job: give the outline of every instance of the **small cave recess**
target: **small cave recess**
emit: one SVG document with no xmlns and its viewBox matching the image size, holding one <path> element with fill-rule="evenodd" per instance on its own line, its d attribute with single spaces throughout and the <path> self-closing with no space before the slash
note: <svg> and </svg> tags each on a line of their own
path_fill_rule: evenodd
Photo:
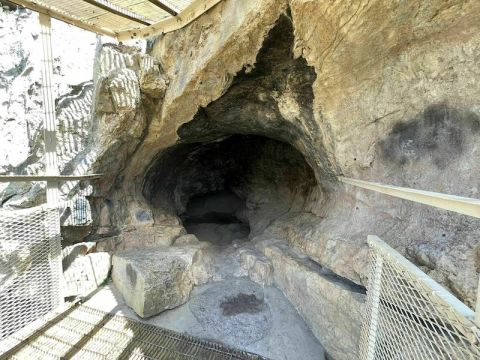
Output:
<svg viewBox="0 0 480 360">
<path fill-rule="evenodd" d="M 237 242 L 244 242 L 263 231 L 273 222 L 280 217 L 297 212 L 303 211 L 316 184 L 314 173 L 305 160 L 302 154 L 289 144 L 266 137 L 254 135 L 231 135 L 213 141 L 178 144 L 161 153 L 147 173 L 144 186 L 144 196 L 150 203 L 156 220 L 174 215 L 182 222 L 188 233 L 194 234 L 201 240 L 222 246 Z"/>
</svg>

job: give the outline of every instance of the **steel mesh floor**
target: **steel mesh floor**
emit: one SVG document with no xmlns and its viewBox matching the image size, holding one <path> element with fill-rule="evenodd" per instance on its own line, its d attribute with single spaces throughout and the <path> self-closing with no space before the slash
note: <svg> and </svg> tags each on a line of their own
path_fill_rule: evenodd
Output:
<svg viewBox="0 0 480 360">
<path fill-rule="evenodd" d="M 197 359 L 219 360 L 228 359 L 265 359 L 261 356 L 234 349 L 215 343 L 202 340 L 189 336 L 136 321 L 122 316 L 109 314 L 83 305 L 78 305 L 61 312 L 57 312 L 38 320 L 0 343 L 0 359 L 154 359 L 166 359 L 170 360 Z"/>
</svg>

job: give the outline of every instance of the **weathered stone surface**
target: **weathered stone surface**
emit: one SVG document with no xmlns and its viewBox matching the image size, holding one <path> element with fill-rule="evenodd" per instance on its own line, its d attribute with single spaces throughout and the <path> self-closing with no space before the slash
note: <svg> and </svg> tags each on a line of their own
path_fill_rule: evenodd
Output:
<svg viewBox="0 0 480 360">
<path fill-rule="evenodd" d="M 273 280 L 273 266 L 271 261 L 267 257 L 260 253 L 256 250 L 251 248 L 241 248 L 239 251 L 243 267 L 248 271 L 248 275 L 251 280 L 262 286 L 268 286 L 272 284 Z"/>
<path fill-rule="evenodd" d="M 352 360 L 358 358 L 358 345 L 361 328 L 363 308 L 366 296 L 362 288 L 320 267 L 303 255 L 296 253 L 283 241 L 268 240 L 261 242 L 257 245 L 273 263 L 274 273 L 274 282 L 284 293 L 309 325 L 315 335 L 319 339 L 329 355 L 338 360 Z"/>
<path fill-rule="evenodd" d="M 207 242 L 203 242 L 198 239 L 194 234 L 186 234 L 180 236 L 174 240 L 173 245 L 176 246 L 185 246 L 197 248 L 205 248 L 211 245 Z"/>
<path fill-rule="evenodd" d="M 102 238 L 97 242 L 96 243 L 96 250 L 100 252 L 107 252 L 111 254 L 115 253 L 121 245 L 123 242 L 123 237 L 121 236 L 113 236 L 111 237 Z"/>
<path fill-rule="evenodd" d="M 116 286 L 124 297 L 127 304 L 141 317 L 149 317 L 166 310 L 174 308 L 188 301 L 193 285 L 191 269 L 197 250 L 177 247 L 151 249 L 150 251 L 134 250 L 116 253 L 113 257 L 113 265 L 112 278 Z"/>
<path fill-rule="evenodd" d="M 2 45 L 0 52 L 0 134 L 2 138 L 0 145 L 0 173 L 27 174 L 44 174 L 43 120 L 43 99 L 41 89 L 42 80 L 41 75 L 40 27 L 36 13 L 20 8 L 13 12 L 3 6 L 0 10 L 0 22 Z M 53 91 L 56 98 L 57 120 L 57 149 L 59 170 L 71 172 L 75 167 L 70 166 L 86 147 L 91 122 L 90 111 L 93 86 L 91 80 L 93 76 L 93 66 L 97 41 L 95 34 L 71 27 L 62 22 L 52 21 L 52 30 L 54 34 L 52 45 L 54 60 Z M 0 188 L 0 205 L 15 208 L 35 206 L 45 201 L 45 186 L 41 183 L 1 183 Z"/>
<path fill-rule="evenodd" d="M 84 256 L 91 252 L 95 249 L 95 242 L 84 242 L 83 243 L 73 244 L 75 245 L 66 246 L 62 248 L 62 263 L 64 268 L 67 268 L 76 258 L 80 256 Z"/>
<path fill-rule="evenodd" d="M 112 112 L 128 112 L 135 111 L 139 101 L 140 94 L 140 90 L 136 74 L 132 69 L 124 68 L 126 69 L 121 69 L 111 72 L 105 82 L 105 92 L 111 96 L 111 100 L 113 107 Z"/>
<path fill-rule="evenodd" d="M 63 274 L 65 282 L 65 287 L 63 293 L 65 297 L 78 296 L 86 296 L 96 289 L 106 281 L 110 272 L 111 266 L 111 255 L 105 252 L 90 253 L 85 255 L 81 254 L 82 250 L 81 247 L 84 247 L 83 251 L 87 251 L 86 246 L 80 245 L 82 246 L 74 246 L 74 251 L 70 253 L 68 257 L 64 258 L 63 267 Z M 78 250 L 80 253 L 75 257 L 73 257 Z"/>
<path fill-rule="evenodd" d="M 197 237 L 193 234 L 187 234 L 179 237 L 174 241 L 174 245 L 176 246 L 189 245 L 196 245 L 200 244 L 200 242 Z"/>
<path fill-rule="evenodd" d="M 159 65 L 155 58 L 148 55 L 143 55 L 140 60 L 141 61 L 139 83 L 141 91 L 154 98 L 162 98 L 164 95 L 167 88 L 167 84 Z"/>
<path fill-rule="evenodd" d="M 83 225 L 79 226 L 61 226 L 62 246 L 63 248 L 79 243 L 84 242 L 85 240 L 92 231 L 92 227 L 88 225 Z"/>
<path fill-rule="evenodd" d="M 181 226 L 166 226 L 159 225 L 155 226 L 146 226 L 129 229 L 123 233 L 123 243 L 121 248 L 126 249 L 132 249 L 147 248 L 168 246 L 172 245 L 175 239 L 186 234 L 186 230 Z"/>
</svg>

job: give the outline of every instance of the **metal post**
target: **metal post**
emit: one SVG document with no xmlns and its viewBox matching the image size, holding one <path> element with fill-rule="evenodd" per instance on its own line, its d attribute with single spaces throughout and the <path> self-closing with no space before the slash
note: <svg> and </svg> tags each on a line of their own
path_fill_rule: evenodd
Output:
<svg viewBox="0 0 480 360">
<path fill-rule="evenodd" d="M 39 18 L 41 30 L 42 54 L 42 87 L 44 106 L 44 132 L 45 154 L 45 175 L 59 175 L 57 162 L 56 147 L 56 132 L 55 109 L 55 100 L 53 94 L 53 61 L 51 41 L 51 17 L 45 14 L 39 12 Z M 47 203 L 54 204 L 58 202 L 58 182 L 52 181 L 47 181 Z"/>
<path fill-rule="evenodd" d="M 479 326 L 480 328 L 480 278 L 479 276 L 479 281 L 477 289 L 476 309 L 475 316 L 475 321 L 478 327 Z"/>
<path fill-rule="evenodd" d="M 372 287 L 370 290 L 372 293 L 372 299 L 371 318 L 368 331 L 368 336 L 367 355 L 366 360 L 374 360 L 375 356 L 375 349 L 378 326 L 380 299 L 381 286 L 383 263 L 383 258 L 377 255 L 375 266 L 374 278 L 372 282 Z"/>
</svg>

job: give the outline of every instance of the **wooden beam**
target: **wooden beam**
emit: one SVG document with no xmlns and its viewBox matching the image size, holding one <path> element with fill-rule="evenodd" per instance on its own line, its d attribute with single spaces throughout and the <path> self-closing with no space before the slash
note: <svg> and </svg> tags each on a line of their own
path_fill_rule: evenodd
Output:
<svg viewBox="0 0 480 360">
<path fill-rule="evenodd" d="M 128 10 L 110 2 L 105 0 L 83 0 L 83 1 L 116 15 L 147 26 L 151 25 L 151 21 L 142 16 Z"/>
<path fill-rule="evenodd" d="M 24 0 L 8 0 L 15 4 L 42 14 L 44 14 L 56 19 L 78 27 L 91 32 L 116 38 L 117 34 L 112 30 L 97 26 L 73 17 L 68 14 L 49 8 L 45 6 L 32 1 Z"/>
<path fill-rule="evenodd" d="M 156 35 L 171 32 L 179 29 L 187 25 L 223 0 L 194 0 L 188 7 L 183 10 L 175 17 L 171 17 L 154 24 L 138 30 L 127 30 L 118 32 L 117 40 L 122 41 L 139 38 L 145 39 Z"/>
<path fill-rule="evenodd" d="M 351 185 L 385 194 L 404 199 L 463 214 L 478 218 L 480 218 L 480 200 L 476 199 L 451 195 L 402 187 L 393 186 L 343 177 L 339 177 L 339 180 L 346 184 Z"/>
<path fill-rule="evenodd" d="M 101 178 L 103 176 L 100 174 L 91 174 L 89 175 L 0 175 L 0 183 L 11 182 L 21 182 L 44 181 L 48 181 L 61 182 L 74 181 L 89 180 Z"/>
<path fill-rule="evenodd" d="M 173 16 L 177 16 L 178 14 L 178 12 L 174 9 L 160 0 L 148 0 L 149 2 L 167 12 Z"/>
</svg>

